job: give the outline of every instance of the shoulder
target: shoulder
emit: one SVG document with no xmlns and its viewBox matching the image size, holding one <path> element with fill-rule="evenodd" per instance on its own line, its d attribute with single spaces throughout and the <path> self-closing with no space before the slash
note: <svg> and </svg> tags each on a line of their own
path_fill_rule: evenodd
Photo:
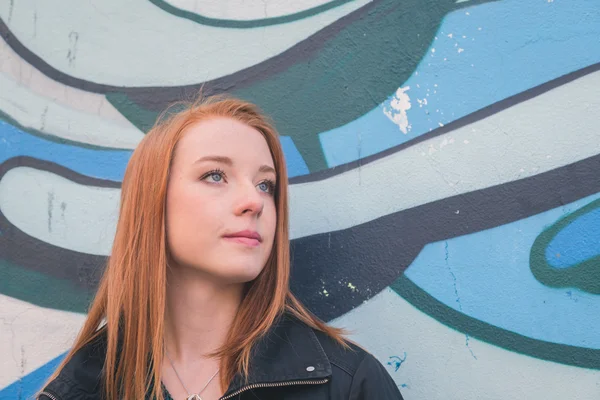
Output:
<svg viewBox="0 0 600 400">
<path fill-rule="evenodd" d="M 356 344 L 347 341 L 347 347 L 342 346 L 334 339 L 322 332 L 313 329 L 327 356 L 332 367 L 332 384 L 338 393 L 343 392 L 343 398 L 358 399 L 367 399 L 376 398 L 382 400 L 403 400 L 398 387 L 381 362 L 370 353 Z"/>
<path fill-rule="evenodd" d="M 333 367 L 339 368 L 350 376 L 354 376 L 358 368 L 364 360 L 372 357 L 368 352 L 356 344 L 348 341 L 346 341 L 347 347 L 342 346 L 340 343 L 323 332 L 313 329 L 314 334 L 316 335 L 326 355 Z"/>
<path fill-rule="evenodd" d="M 95 399 L 101 392 L 101 379 L 106 353 L 106 334 L 102 331 L 99 336 L 73 354 L 71 358 L 63 367 L 56 378 L 47 384 L 42 391 L 49 393 L 61 399 L 79 399 L 83 398 Z"/>
</svg>

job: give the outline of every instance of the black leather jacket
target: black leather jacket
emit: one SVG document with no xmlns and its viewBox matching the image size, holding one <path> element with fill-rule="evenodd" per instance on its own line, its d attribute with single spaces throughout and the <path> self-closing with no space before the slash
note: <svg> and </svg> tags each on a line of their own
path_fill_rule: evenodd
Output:
<svg viewBox="0 0 600 400">
<path fill-rule="evenodd" d="M 284 317 L 258 344 L 250 365 L 250 374 L 247 384 L 236 376 L 221 399 L 251 400 L 301 400 L 305 399 L 318 400 L 403 400 L 396 385 L 381 363 L 370 354 L 352 344 L 350 350 L 344 349 L 324 334 L 314 330 L 292 317 Z M 42 400 L 101 400 L 102 394 L 100 378 L 106 350 L 106 336 L 100 336 L 97 340 L 81 349 L 64 368 L 60 375 L 46 386 L 37 399 Z"/>
</svg>

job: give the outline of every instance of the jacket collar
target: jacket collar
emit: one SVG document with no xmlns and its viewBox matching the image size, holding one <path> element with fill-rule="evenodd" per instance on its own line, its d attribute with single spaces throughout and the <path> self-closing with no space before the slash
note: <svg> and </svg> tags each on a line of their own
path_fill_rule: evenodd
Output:
<svg viewBox="0 0 600 400">
<path fill-rule="evenodd" d="M 308 381 L 319 383 L 332 375 L 332 367 L 313 329 L 291 316 L 286 314 L 280 318 L 263 338 L 254 347 L 250 361 L 249 375 L 247 380 L 238 374 L 233 379 L 223 397 L 228 398 L 238 393 L 257 386 L 277 386 Z M 47 390 L 63 399 L 79 398 L 80 392 L 88 396 L 92 393 L 99 393 L 101 372 L 103 367 L 106 350 L 106 336 L 104 331 L 96 340 L 84 347 L 83 351 L 78 352 L 62 371 L 60 377 L 47 386 Z M 77 388 L 71 385 L 77 381 Z"/>
<path fill-rule="evenodd" d="M 257 385 L 269 386 L 276 383 L 289 383 L 299 381 L 316 381 L 332 376 L 332 367 L 313 329 L 289 315 L 284 315 L 256 345 L 250 360 L 250 369 L 247 381 L 239 375 L 235 376 L 224 396 L 225 397 L 250 386 Z"/>
</svg>

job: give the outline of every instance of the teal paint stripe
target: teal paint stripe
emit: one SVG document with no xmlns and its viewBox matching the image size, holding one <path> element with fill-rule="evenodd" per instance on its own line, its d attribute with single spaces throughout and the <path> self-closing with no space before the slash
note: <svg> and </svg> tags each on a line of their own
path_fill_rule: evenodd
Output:
<svg viewBox="0 0 600 400">
<path fill-rule="evenodd" d="M 252 28 L 269 26 L 293 22 L 299 20 L 316 15 L 323 12 L 353 1 L 354 0 L 334 0 L 316 7 L 291 14 L 277 17 L 249 20 L 241 20 L 221 19 L 206 17 L 196 13 L 184 10 L 174 6 L 163 0 L 149 0 L 152 4 L 173 15 L 182 18 L 187 19 L 200 24 L 208 26 L 227 28 L 247 29 Z"/>
<path fill-rule="evenodd" d="M 538 236 L 532 246 L 530 254 L 530 270 L 538 281 L 548 286 L 557 288 L 574 287 L 595 294 L 600 294 L 600 256 L 596 256 L 576 264 L 567 268 L 556 268 L 548 262 L 547 253 L 548 247 L 558 234 L 565 229 L 578 218 L 596 210 L 600 207 L 600 200 L 595 200 L 585 206 L 565 216 L 557 222 L 549 227 Z M 579 239 L 584 242 L 587 241 L 593 250 L 597 244 L 593 239 L 583 237 Z M 585 249 L 586 243 L 580 245 L 580 249 Z"/>
<path fill-rule="evenodd" d="M 422 312 L 434 318 L 448 327 L 467 334 L 475 338 L 508 350 L 540 359 L 578 367 L 600 370 L 600 350 L 547 342 L 530 338 L 492 325 L 468 316 L 445 305 L 434 298 L 424 291 L 404 275 L 389 286 L 400 296 Z"/>
<path fill-rule="evenodd" d="M 76 286 L 71 282 L 53 277 L 37 271 L 33 271 L 13 263 L 7 260 L 0 258 L 0 293 L 7 296 L 31 303 L 41 307 L 51 308 L 64 311 L 80 313 L 86 313 L 95 291 L 92 289 L 87 290 Z"/>
</svg>

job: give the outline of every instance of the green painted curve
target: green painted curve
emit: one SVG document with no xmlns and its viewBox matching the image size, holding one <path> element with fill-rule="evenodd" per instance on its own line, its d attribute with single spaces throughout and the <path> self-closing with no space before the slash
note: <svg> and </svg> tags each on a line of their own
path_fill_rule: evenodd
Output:
<svg viewBox="0 0 600 400">
<path fill-rule="evenodd" d="M 574 266 L 563 269 L 557 269 L 548 264 L 545 252 L 548 245 L 558 234 L 572 222 L 581 216 L 596 209 L 600 208 L 600 199 L 594 201 L 587 205 L 564 217 L 544 231 L 537 237 L 532 246 L 530 254 L 530 268 L 534 276 L 542 283 L 548 286 L 557 288 L 572 287 L 594 294 L 600 294 L 600 255 L 581 262 Z"/>
<path fill-rule="evenodd" d="M 84 289 L 76 286 L 68 281 L 55 278 L 39 272 L 34 271 L 30 269 L 20 267 L 4 259 L 0 259 L 0 293 L 4 295 L 34 304 L 42 307 L 80 313 L 86 313 L 89 305 L 93 297 L 93 291 Z"/>
<path fill-rule="evenodd" d="M 336 0 L 305 10 L 295 13 L 277 17 L 249 20 L 241 20 L 221 19 L 202 16 L 202 15 L 176 7 L 163 0 L 148 0 L 153 4 L 163 10 L 175 16 L 193 21 L 202 25 L 227 28 L 244 29 L 268 26 L 292 22 L 316 15 L 328 10 L 350 2 L 353 0 Z"/>
<path fill-rule="evenodd" d="M 431 44 L 445 15 L 459 8 L 497 0 L 476 0 L 457 4 L 453 1 L 423 0 L 383 0 L 371 3 L 338 21 L 341 29 L 328 31 L 327 27 L 315 37 L 308 38 L 290 53 L 286 52 L 257 66 L 237 73 L 237 78 L 227 77 L 222 81 L 208 82 L 204 85 L 207 94 L 226 92 L 257 104 L 276 121 L 281 134 L 291 137 L 311 172 L 328 168 L 318 134 L 354 121 L 387 100 L 412 74 Z M 137 100 L 127 95 L 127 88 L 121 93 L 107 94 L 107 99 L 129 120 L 144 131 L 156 119 L 157 111 L 147 109 L 153 107 L 159 109 L 178 99 L 172 94 L 161 95 L 161 88 L 148 88 L 148 92 Z M 151 101 L 151 107 L 139 103 Z M 307 51 L 301 51 L 302 46 L 307 46 Z"/>
<path fill-rule="evenodd" d="M 152 128 L 160 113 L 149 110 L 134 102 L 124 93 L 113 92 L 109 92 L 105 94 L 105 96 L 108 102 L 112 105 L 128 120 L 135 126 L 143 132 L 146 133 Z"/>
<path fill-rule="evenodd" d="M 448 327 L 467 334 L 475 338 L 511 351 L 519 353 L 540 359 L 578 367 L 600 370 L 600 350 L 560 344 L 536 340 L 492 325 L 466 315 L 443 304 L 417 286 L 404 275 L 389 286 L 400 296 L 422 312 L 434 318 Z"/>
</svg>

